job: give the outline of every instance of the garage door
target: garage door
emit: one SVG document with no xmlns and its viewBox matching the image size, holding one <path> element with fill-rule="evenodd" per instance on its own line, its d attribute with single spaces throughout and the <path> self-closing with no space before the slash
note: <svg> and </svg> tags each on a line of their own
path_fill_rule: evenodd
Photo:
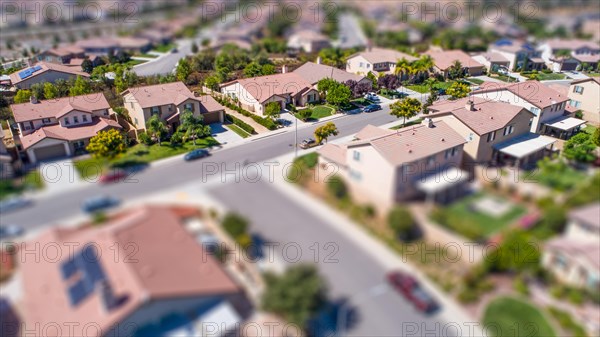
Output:
<svg viewBox="0 0 600 337">
<path fill-rule="evenodd" d="M 574 62 L 564 62 L 561 69 L 563 71 L 573 71 L 577 69 L 578 63 Z"/>
<path fill-rule="evenodd" d="M 61 158 L 62 157 L 66 157 L 67 155 L 64 144 L 54 144 L 56 145 L 47 146 L 42 148 L 34 149 L 34 153 L 37 161 L 45 161 L 53 159 Z"/>
<path fill-rule="evenodd" d="M 221 122 L 220 118 L 221 112 L 219 111 L 215 111 L 217 112 L 210 112 L 203 114 L 204 122 L 204 124 L 220 123 Z"/>
</svg>

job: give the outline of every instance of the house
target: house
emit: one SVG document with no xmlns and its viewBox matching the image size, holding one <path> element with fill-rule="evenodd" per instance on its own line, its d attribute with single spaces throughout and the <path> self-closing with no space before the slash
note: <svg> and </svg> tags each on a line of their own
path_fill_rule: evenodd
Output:
<svg viewBox="0 0 600 337">
<path fill-rule="evenodd" d="M 569 215 L 569 220 L 565 233 L 559 237 L 550 240 L 546 243 L 542 261 L 543 266 L 554 274 L 560 281 L 573 286 L 597 290 L 600 284 L 600 203 L 596 203 L 573 210 Z"/>
<path fill-rule="evenodd" d="M 474 97 L 478 97 L 489 100 L 504 102 L 523 107 L 530 111 L 535 115 L 531 124 L 531 132 L 561 138 L 567 138 L 576 133 L 585 122 L 585 121 L 568 116 L 565 109 L 569 98 L 564 94 L 557 91 L 537 81 L 528 81 L 510 84 L 503 84 L 486 82 L 480 85 L 480 89 L 470 93 Z"/>
<path fill-rule="evenodd" d="M 299 75 L 307 82 L 314 86 L 316 86 L 319 81 L 325 78 L 330 78 L 340 83 L 345 83 L 349 81 L 354 81 L 360 84 L 362 83 L 372 85 L 372 81 L 368 78 L 364 76 L 352 73 L 330 66 L 318 63 L 307 62 L 292 72 Z"/>
<path fill-rule="evenodd" d="M 328 37 L 312 29 L 304 29 L 295 32 L 288 38 L 287 45 L 288 49 L 295 51 L 303 51 L 307 53 L 316 53 L 323 49 L 330 47 L 330 42 Z"/>
<path fill-rule="evenodd" d="M 191 218 L 177 208 L 154 205 L 133 208 L 112 216 L 102 225 L 73 228 L 52 227 L 36 238 L 24 243 L 20 258 L 21 284 L 23 291 L 23 331 L 36 331 L 34 335 L 63 336 L 69 334 L 80 336 L 91 334 L 101 336 L 181 336 L 181 329 L 192 335 L 203 336 L 202 324 L 211 323 L 218 327 L 215 336 L 219 336 L 234 323 L 239 323 L 239 316 L 230 303 L 240 298 L 240 290 L 221 265 L 183 227 Z M 51 245 L 59 253 L 51 258 L 38 258 L 24 252 Z"/>
<path fill-rule="evenodd" d="M 346 181 L 352 194 L 358 201 L 368 203 L 382 209 L 388 209 L 398 202 L 405 200 L 424 196 L 428 198 L 443 202 L 450 200 L 461 192 L 460 184 L 468 178 L 467 174 L 459 169 L 463 156 L 463 146 L 466 142 L 464 138 L 443 121 L 425 121 L 423 124 L 404 128 L 396 131 L 375 127 L 370 125 L 364 128 L 355 136 L 356 140 L 340 144 L 329 143 L 318 150 L 320 167 L 324 169 L 332 169 Z"/>
<path fill-rule="evenodd" d="M 122 127 L 118 123 L 110 118 L 111 110 L 108 102 L 102 93 L 40 101 L 33 98 L 29 103 L 15 104 L 10 106 L 20 134 L 19 139 L 21 150 L 25 151 L 31 163 L 69 156 L 84 152 L 91 138 L 101 131 L 113 128 L 119 129 Z"/>
<path fill-rule="evenodd" d="M 76 42 L 76 46 L 84 50 L 86 54 L 97 55 L 104 55 L 102 56 L 111 55 L 119 52 L 138 53 L 143 53 L 151 49 L 152 45 L 151 41 L 149 39 L 141 37 L 120 37 L 116 38 L 102 37 L 100 38 L 96 38 L 81 40 Z"/>
<path fill-rule="evenodd" d="M 314 89 L 312 84 L 307 81 L 301 76 L 294 72 L 286 72 L 286 73 L 235 80 L 227 83 L 221 84 L 221 93 L 232 98 L 240 103 L 242 108 L 260 115 L 264 115 L 266 106 L 269 102 L 279 102 L 283 110 L 287 104 L 292 104 L 296 106 L 304 106 L 310 103 L 315 103 L 320 101 L 318 90 Z"/>
<path fill-rule="evenodd" d="M 33 66 L 13 73 L 9 75 L 11 84 L 19 89 L 29 89 L 34 84 L 47 82 L 54 83 L 60 79 L 68 81 L 74 79 L 79 76 L 86 78 L 90 78 L 90 75 L 73 67 L 47 62 L 39 62 Z"/>
<path fill-rule="evenodd" d="M 42 61 L 66 65 L 70 63 L 72 59 L 85 59 L 85 51 L 81 48 L 75 45 L 67 45 L 61 47 L 53 48 L 40 53 L 35 57 L 40 63 Z"/>
<path fill-rule="evenodd" d="M 180 124 L 180 115 L 186 110 L 193 112 L 194 116 L 198 117 L 202 116 L 204 124 L 221 123 L 224 121 L 224 107 L 217 102 L 211 97 L 207 95 L 197 97 L 187 88 L 183 82 L 172 82 L 174 83 L 161 84 L 130 88 L 121 93 L 124 100 L 124 106 L 128 111 L 134 126 L 139 130 L 145 130 L 147 121 L 154 115 L 158 115 L 161 120 L 165 122 L 173 133 Z"/>
<path fill-rule="evenodd" d="M 483 65 L 491 72 L 498 72 L 498 70 L 503 69 L 506 71 L 510 71 L 510 60 L 501 54 L 496 52 L 487 52 L 478 55 L 472 56 L 475 61 Z"/>
<path fill-rule="evenodd" d="M 477 76 L 483 74 L 485 70 L 484 65 L 478 62 L 461 50 L 455 50 L 437 51 L 431 50 L 424 53 L 433 59 L 434 65 L 434 72 L 442 74 L 446 77 L 450 68 L 453 66 L 456 61 L 460 62 L 463 68 L 464 73 L 470 76 Z"/>
<path fill-rule="evenodd" d="M 585 63 L 586 67 L 590 67 L 595 70 L 600 59 L 600 44 L 590 41 L 575 39 L 551 39 L 540 45 L 539 49 L 542 53 L 542 57 L 549 68 L 556 72 L 565 71 L 573 71 L 578 69 L 581 65 Z"/>
<path fill-rule="evenodd" d="M 584 118 L 592 122 L 600 123 L 600 79 L 596 77 L 592 77 L 585 79 L 572 81 L 568 90 L 569 105 L 575 109 L 582 110 L 584 113 Z"/>
<path fill-rule="evenodd" d="M 14 177 L 15 173 L 15 167 L 13 163 L 14 161 L 6 146 L 4 142 L 5 135 L 3 130 L 0 126 L 0 179 L 8 179 Z"/>
<path fill-rule="evenodd" d="M 397 62 L 404 59 L 410 62 L 417 60 L 417 58 L 412 56 L 395 50 L 378 48 L 367 48 L 367 50 L 353 54 L 347 58 L 346 71 L 352 73 L 362 75 L 367 75 L 370 71 L 376 75 L 381 74 L 394 74 Z"/>
<path fill-rule="evenodd" d="M 520 106 L 498 101 L 486 100 L 479 97 L 468 97 L 453 101 L 438 101 L 428 108 L 431 114 L 427 116 L 434 121 L 443 121 L 461 135 L 467 141 L 464 146 L 465 162 L 469 164 L 504 163 L 511 163 L 517 166 L 532 166 L 537 160 L 550 153 L 556 140 L 550 137 L 530 133 L 530 126 L 535 114 Z"/>
<path fill-rule="evenodd" d="M 538 51 L 534 45 L 523 40 L 511 39 L 504 38 L 496 41 L 488 46 L 488 52 L 499 54 L 510 61 L 508 69 L 510 71 L 515 71 L 520 69 L 525 70 L 541 70 L 545 68 L 545 63 L 541 56 L 541 52 Z"/>
</svg>

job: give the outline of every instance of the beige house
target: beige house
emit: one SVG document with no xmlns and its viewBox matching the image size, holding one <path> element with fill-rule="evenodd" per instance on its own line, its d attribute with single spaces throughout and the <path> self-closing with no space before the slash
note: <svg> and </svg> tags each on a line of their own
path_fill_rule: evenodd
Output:
<svg viewBox="0 0 600 337">
<path fill-rule="evenodd" d="M 298 107 L 306 106 L 309 103 L 314 103 L 319 102 L 320 98 L 317 90 L 299 74 L 293 72 L 287 73 L 286 73 L 235 80 L 221 85 L 221 93 L 239 102 L 242 108 L 259 115 L 264 115 L 266 106 L 269 102 L 279 102 L 283 111 L 287 104 L 293 104 Z"/>
<path fill-rule="evenodd" d="M 596 77 L 591 77 L 586 79 L 573 81 L 570 85 L 568 92 L 569 104 L 572 108 L 583 111 L 585 119 L 592 122 L 600 123 L 600 79 Z"/>
<path fill-rule="evenodd" d="M 371 204 L 382 209 L 390 208 L 397 202 L 423 196 L 443 202 L 449 200 L 460 193 L 459 184 L 468 179 L 467 174 L 459 169 L 463 156 L 463 146 L 466 142 L 462 136 L 441 120 L 397 130 L 383 129 L 369 125 L 358 133 L 355 140 L 341 144 L 327 144 L 318 151 L 320 168 L 338 174 L 347 182 L 352 194 L 358 201 Z"/>
<path fill-rule="evenodd" d="M 497 72 L 502 69 L 509 71 L 510 69 L 510 60 L 508 59 L 500 53 L 496 52 L 487 52 L 476 55 L 472 56 L 475 61 L 485 66 L 489 71 L 493 72 Z"/>
<path fill-rule="evenodd" d="M 6 146 L 4 142 L 5 135 L 3 130 L 0 126 L 0 179 L 7 179 L 12 178 L 15 174 L 15 167 L 13 163 L 13 159 Z"/>
<path fill-rule="evenodd" d="M 600 287 L 600 203 L 596 203 L 577 209 L 570 213 L 569 220 L 565 233 L 561 236 L 551 240 L 546 243 L 542 260 L 543 266 L 549 270 L 560 280 L 565 283 L 578 287 L 583 287 L 596 290 Z"/>
<path fill-rule="evenodd" d="M 174 83 L 161 84 L 130 88 L 121 93 L 124 100 L 124 106 L 128 111 L 134 126 L 139 130 L 145 130 L 147 121 L 154 115 L 158 115 L 168 126 L 173 133 L 180 124 L 180 114 L 187 110 L 191 111 L 197 117 L 202 116 L 205 124 L 220 123 L 224 122 L 224 107 L 217 102 L 211 97 L 207 95 L 197 97 L 187 88 L 183 82 L 172 82 Z"/>
<path fill-rule="evenodd" d="M 364 76 L 351 73 L 345 71 L 334 67 L 318 63 L 307 62 L 293 71 L 315 87 L 319 81 L 325 78 L 330 78 L 340 83 L 345 83 L 349 81 L 354 81 L 360 84 L 372 85 L 372 81 L 368 78 Z"/>
<path fill-rule="evenodd" d="M 20 144 L 20 149 L 26 152 L 31 163 L 65 157 L 83 153 L 91 138 L 101 131 L 113 128 L 122 128 L 117 122 L 110 118 L 111 112 L 109 104 L 102 93 L 40 101 L 38 102 L 34 97 L 29 103 L 15 104 L 10 106 L 19 129 L 20 135 L 16 144 Z"/>
<path fill-rule="evenodd" d="M 287 45 L 288 49 L 295 51 L 303 51 L 307 53 L 317 53 L 322 49 L 330 47 L 330 42 L 328 37 L 312 29 L 303 29 L 305 30 L 300 30 L 292 34 L 288 39 Z"/>
<path fill-rule="evenodd" d="M 74 79 L 79 76 L 86 78 L 91 76 L 87 73 L 81 71 L 81 67 L 77 68 L 59 64 L 46 62 L 40 62 L 33 66 L 13 73 L 9 75 L 10 79 L 12 85 L 19 89 L 29 89 L 33 84 L 46 82 L 55 83 L 58 79 L 69 80 Z"/>
<path fill-rule="evenodd" d="M 508 70 L 511 71 L 525 67 L 525 70 L 542 70 L 545 66 L 545 62 L 541 57 L 541 52 L 537 50 L 535 46 L 523 40 L 502 38 L 489 45 L 488 50 L 489 53 L 499 54 L 509 61 Z M 494 69 L 488 67 L 489 71 Z"/>
<path fill-rule="evenodd" d="M 584 63 L 596 70 L 597 65 L 600 60 L 600 44 L 591 41 L 576 39 L 550 39 L 541 44 L 539 49 L 542 53 L 541 55 L 549 68 L 556 72 L 577 70 Z M 569 56 L 558 55 L 562 52 L 566 52 Z"/>
<path fill-rule="evenodd" d="M 392 49 L 374 48 L 368 48 L 367 50 L 356 53 L 348 57 L 346 65 L 346 71 L 352 73 L 365 76 L 372 71 L 375 75 L 382 74 L 394 74 L 397 62 L 404 59 L 410 62 L 417 60 L 417 58 L 412 56 Z"/>
<path fill-rule="evenodd" d="M 448 77 L 449 69 L 453 66 L 456 61 L 460 62 L 463 68 L 464 73 L 470 76 L 477 76 L 482 74 L 485 70 L 484 65 L 480 63 L 461 50 L 448 50 L 444 51 L 436 50 L 437 51 L 431 50 L 424 53 L 433 59 L 434 65 L 434 71 Z"/>
<path fill-rule="evenodd" d="M 36 59 L 41 62 L 48 62 L 60 64 L 70 64 L 72 59 L 85 59 L 85 51 L 81 48 L 74 45 L 67 45 L 61 47 L 53 48 L 40 53 L 36 55 Z"/>
</svg>

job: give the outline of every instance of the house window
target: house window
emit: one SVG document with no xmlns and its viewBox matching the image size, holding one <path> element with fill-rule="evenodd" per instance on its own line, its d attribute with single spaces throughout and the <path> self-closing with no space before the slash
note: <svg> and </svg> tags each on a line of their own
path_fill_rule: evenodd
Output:
<svg viewBox="0 0 600 337">
<path fill-rule="evenodd" d="M 514 126 L 512 125 L 510 125 L 504 128 L 503 136 L 505 136 L 513 133 L 514 130 Z"/>
<path fill-rule="evenodd" d="M 64 118 L 64 123 L 65 125 L 69 125 L 70 123 L 69 118 L 67 117 Z"/>
<path fill-rule="evenodd" d="M 83 122 L 87 122 L 88 120 L 87 119 L 87 115 L 82 115 L 82 120 Z"/>
<path fill-rule="evenodd" d="M 455 146 L 454 148 L 448 149 L 445 152 L 445 159 L 447 159 L 455 156 L 457 152 L 457 148 Z"/>
<path fill-rule="evenodd" d="M 75 124 L 79 123 L 78 116 L 73 116 L 73 123 Z"/>
<path fill-rule="evenodd" d="M 186 105 L 185 103 L 184 109 L 186 110 L 190 110 L 188 111 L 194 112 L 194 107 L 192 103 L 188 103 Z"/>
<path fill-rule="evenodd" d="M 540 113 L 540 109 L 535 107 L 532 107 L 531 110 L 531 112 L 535 114 L 536 115 L 538 115 Z"/>
<path fill-rule="evenodd" d="M 84 148 L 85 146 L 85 145 L 84 141 L 80 140 L 81 141 L 77 141 L 73 143 L 74 147 L 75 150 L 79 150 Z"/>
<path fill-rule="evenodd" d="M 361 68 L 364 67 L 364 63 L 362 62 L 360 62 L 359 65 Z"/>
<path fill-rule="evenodd" d="M 51 122 L 50 118 L 45 118 L 41 121 L 45 124 L 47 124 L 51 123 Z"/>
<path fill-rule="evenodd" d="M 168 107 L 168 111 L 171 112 L 173 111 L 173 104 L 169 104 Z"/>
<path fill-rule="evenodd" d="M 496 136 L 496 131 L 494 131 L 490 133 L 487 136 L 487 141 L 488 143 L 494 141 Z"/>
<path fill-rule="evenodd" d="M 529 121 L 528 126 L 531 127 L 533 123 L 533 118 L 530 118 Z"/>
<path fill-rule="evenodd" d="M 585 89 L 581 86 L 576 85 L 574 88 L 573 92 L 575 93 L 582 94 L 584 90 Z"/>
<path fill-rule="evenodd" d="M 134 122 L 137 127 L 139 125 L 138 120 L 137 118 L 134 118 Z"/>
<path fill-rule="evenodd" d="M 435 164 L 435 162 L 436 156 L 434 155 L 427 157 L 427 166 L 431 166 Z"/>
<path fill-rule="evenodd" d="M 160 115 L 160 110 L 158 106 L 156 106 L 151 108 L 151 115 Z"/>
<path fill-rule="evenodd" d="M 104 110 L 104 114 L 103 112 L 104 116 L 108 116 L 109 114 L 108 110 Z"/>
<path fill-rule="evenodd" d="M 362 174 L 359 172 L 354 170 L 350 170 L 350 177 L 354 180 L 358 181 L 362 180 Z"/>
<path fill-rule="evenodd" d="M 570 100 L 570 103 L 569 103 L 572 107 L 579 108 L 581 106 L 581 102 L 579 101 L 574 100 Z"/>
<path fill-rule="evenodd" d="M 360 155 L 361 153 L 357 151 L 354 151 L 353 154 L 353 159 L 356 161 L 360 161 Z"/>
</svg>

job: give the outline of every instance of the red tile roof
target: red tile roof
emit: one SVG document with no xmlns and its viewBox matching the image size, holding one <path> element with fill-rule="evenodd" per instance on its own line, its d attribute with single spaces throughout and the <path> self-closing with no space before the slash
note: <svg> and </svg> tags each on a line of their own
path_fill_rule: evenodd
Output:
<svg viewBox="0 0 600 337">
<path fill-rule="evenodd" d="M 58 72 L 89 78 L 90 76 L 89 74 L 77 69 L 73 67 L 46 62 L 38 62 L 33 66 L 41 66 L 42 69 L 35 72 L 30 76 L 22 80 L 19 74 L 22 70 L 17 71 L 9 75 L 12 84 L 14 85 L 19 83 L 25 80 L 28 80 L 46 72 L 51 71 Z"/>
<path fill-rule="evenodd" d="M 391 49 L 376 48 L 372 48 L 369 50 L 359 52 L 348 57 L 350 59 L 356 56 L 361 56 L 373 64 L 380 63 L 390 62 L 394 64 L 403 58 L 410 62 L 417 60 L 417 58 L 413 56 Z"/>
<path fill-rule="evenodd" d="M 549 87 L 538 81 L 528 80 L 528 81 L 509 84 L 505 84 L 485 82 L 480 86 L 480 89 L 472 92 L 473 94 L 490 93 L 506 90 L 537 107 L 542 109 L 553 104 L 569 101 L 567 96 Z M 490 99 L 495 96 L 494 94 Z"/>
<path fill-rule="evenodd" d="M 445 51 L 428 51 L 424 54 L 431 56 L 434 62 L 435 66 L 441 70 L 446 70 L 452 66 L 455 61 L 459 61 L 463 67 L 472 68 L 485 67 L 481 63 L 477 62 L 464 52 L 460 50 L 449 50 Z"/>
<path fill-rule="evenodd" d="M 63 127 L 59 124 L 41 127 L 41 128 L 28 135 L 21 136 L 21 142 L 24 149 L 26 149 L 47 138 L 70 141 L 74 141 L 84 139 L 88 139 L 94 136 L 99 132 L 111 128 L 115 128 L 119 129 L 122 127 L 115 121 L 107 118 L 99 117 L 93 117 L 90 124 L 68 127 Z"/>
<path fill-rule="evenodd" d="M 143 108 L 147 108 L 155 106 L 160 106 L 170 104 L 178 105 L 189 99 L 200 101 L 187 87 L 183 82 L 172 82 L 174 83 L 159 84 L 155 85 L 135 87 L 126 90 L 121 94 L 124 95 L 130 93 L 141 106 Z"/>
<path fill-rule="evenodd" d="M 302 93 L 309 90 L 312 86 L 312 84 L 308 82 L 301 76 L 293 72 L 287 73 L 255 77 L 244 79 L 240 79 L 226 83 L 221 84 L 221 88 L 237 83 L 238 83 L 255 99 L 261 103 L 276 95 L 284 95 L 288 94 L 294 96 L 299 93 Z"/>
<path fill-rule="evenodd" d="M 30 103 L 14 104 L 10 106 L 16 122 L 20 122 L 29 121 L 52 117 L 57 118 L 71 111 L 76 110 L 87 112 L 97 111 L 98 110 L 109 109 L 110 105 L 102 93 L 91 94 L 71 97 L 66 97 L 55 99 L 40 101 L 37 103 Z"/>
</svg>

